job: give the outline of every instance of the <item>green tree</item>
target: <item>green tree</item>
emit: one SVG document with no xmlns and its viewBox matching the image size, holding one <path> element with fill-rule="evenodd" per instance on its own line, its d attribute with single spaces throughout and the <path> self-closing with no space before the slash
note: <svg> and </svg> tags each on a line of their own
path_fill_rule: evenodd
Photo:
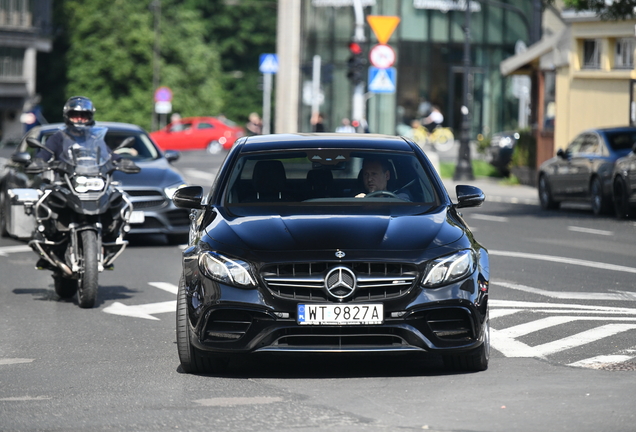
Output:
<svg viewBox="0 0 636 432">
<path fill-rule="evenodd" d="M 631 18 L 635 17 L 636 0 L 614 0 L 610 1 L 606 0 L 564 0 L 565 6 L 579 11 L 586 10 L 590 10 L 595 12 L 601 16 L 601 18 L 611 20 L 617 20 Z"/>
<path fill-rule="evenodd" d="M 57 73 L 60 84 L 64 86 L 64 100 L 55 100 L 60 114 L 65 98 L 74 95 L 84 95 L 92 99 L 97 108 L 96 119 L 129 122 L 150 129 L 154 102 L 153 73 L 153 48 L 155 39 L 153 13 L 148 6 L 150 1 L 112 0 L 60 0 L 56 6 L 57 25 L 62 29 L 59 33 L 60 42 L 55 46 L 63 52 L 55 51 L 50 55 L 59 62 L 62 58 L 66 69 Z M 221 71 L 218 52 L 214 45 L 203 40 L 204 26 L 199 13 L 178 3 L 163 0 L 160 39 L 161 53 L 160 84 L 170 87 L 174 93 L 173 110 L 181 112 L 183 116 L 216 113 L 222 109 L 224 98 L 221 82 Z M 46 88 L 39 87 L 44 99 L 47 98 Z M 48 99 L 43 105 L 52 109 L 53 103 Z M 58 90 L 50 95 L 57 99 L 62 92 Z"/>
<path fill-rule="evenodd" d="M 266 53 L 276 53 L 277 2 L 273 0 L 185 0 L 184 5 L 199 11 L 204 19 L 206 40 L 217 45 L 219 50 L 223 72 L 222 82 L 227 95 L 227 102 L 223 109 L 226 116 L 240 123 L 247 121 L 249 112 L 262 112 L 262 89 L 259 85 L 261 74 L 258 69 L 260 55 Z"/>
</svg>

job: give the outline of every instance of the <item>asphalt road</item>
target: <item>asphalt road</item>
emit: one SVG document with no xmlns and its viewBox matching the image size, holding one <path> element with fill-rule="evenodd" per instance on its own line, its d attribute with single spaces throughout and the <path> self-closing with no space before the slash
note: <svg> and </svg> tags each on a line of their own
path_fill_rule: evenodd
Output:
<svg viewBox="0 0 636 432">
<path fill-rule="evenodd" d="M 464 210 L 464 217 L 491 254 L 492 276 L 490 294 L 493 353 L 487 372 L 459 374 L 445 372 L 438 358 L 421 356 L 262 356 L 237 360 L 223 375 L 199 376 L 183 374 L 179 367 L 175 334 L 176 285 L 179 280 L 181 247 L 168 245 L 161 236 L 136 237 L 116 263 L 114 271 L 101 273 L 97 306 L 90 310 L 80 309 L 74 301 L 60 301 L 54 293 L 50 273 L 33 269 L 36 257 L 21 241 L 0 238 L 0 431 L 157 431 L 172 430 L 205 431 L 295 431 L 299 430 L 362 431 L 426 430 L 441 431 L 635 431 L 636 356 L 636 222 L 593 216 L 590 210 L 579 206 L 552 212 L 540 211 L 533 188 L 503 186 L 479 179 L 473 183 L 483 188 L 488 198 L 483 207 Z M 210 186 L 222 157 L 186 152 L 176 164 L 193 183 Z"/>
</svg>

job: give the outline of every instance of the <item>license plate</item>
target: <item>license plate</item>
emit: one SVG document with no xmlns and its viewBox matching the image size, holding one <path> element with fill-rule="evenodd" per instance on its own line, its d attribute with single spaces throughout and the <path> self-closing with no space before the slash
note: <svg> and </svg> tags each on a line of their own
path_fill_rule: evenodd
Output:
<svg viewBox="0 0 636 432">
<path fill-rule="evenodd" d="M 377 304 L 345 305 L 327 304 L 298 304 L 297 311 L 298 323 L 302 325 L 358 325 L 383 324 L 383 304 Z"/>
<path fill-rule="evenodd" d="M 143 211 L 133 211 L 130 216 L 129 223 L 134 224 L 139 224 L 144 223 L 145 219 L 145 215 Z"/>
</svg>

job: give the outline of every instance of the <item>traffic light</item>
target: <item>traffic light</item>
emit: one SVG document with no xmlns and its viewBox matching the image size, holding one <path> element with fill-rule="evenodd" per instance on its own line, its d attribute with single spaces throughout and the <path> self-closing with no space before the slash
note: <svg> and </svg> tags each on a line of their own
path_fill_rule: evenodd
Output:
<svg viewBox="0 0 636 432">
<path fill-rule="evenodd" d="M 364 74 L 364 70 L 366 65 L 366 61 L 363 55 L 361 46 L 356 42 L 350 42 L 348 46 L 349 50 L 351 54 L 348 60 L 347 78 L 355 85 L 359 84 L 363 82 Z"/>
</svg>

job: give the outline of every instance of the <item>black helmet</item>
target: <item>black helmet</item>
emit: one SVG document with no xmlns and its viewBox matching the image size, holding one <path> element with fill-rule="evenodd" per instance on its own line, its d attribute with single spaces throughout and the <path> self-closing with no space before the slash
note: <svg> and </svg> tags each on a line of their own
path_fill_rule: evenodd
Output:
<svg viewBox="0 0 636 432">
<path fill-rule="evenodd" d="M 93 115 L 95 111 L 94 105 L 90 99 L 80 96 L 74 96 L 69 98 L 65 104 L 63 110 L 63 116 L 65 124 L 69 127 L 73 128 L 82 128 L 86 126 L 92 126 L 94 123 Z"/>
</svg>

